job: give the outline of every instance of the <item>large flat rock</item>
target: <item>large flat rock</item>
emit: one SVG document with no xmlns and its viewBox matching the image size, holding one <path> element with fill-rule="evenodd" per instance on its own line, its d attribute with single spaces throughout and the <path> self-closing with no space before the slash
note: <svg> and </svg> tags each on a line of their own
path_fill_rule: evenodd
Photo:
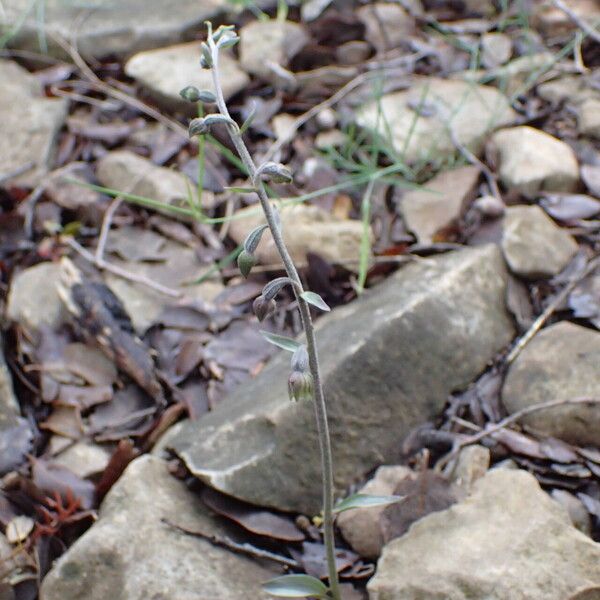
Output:
<svg viewBox="0 0 600 600">
<path fill-rule="evenodd" d="M 543 492 L 534 477 L 524 471 L 499 469 L 490 472 L 477 482 L 470 497 L 446 510 L 430 514 L 414 524 L 405 535 L 390 542 L 384 549 L 375 575 L 368 584 L 369 600 L 509 600 L 565 600 L 569 598 L 598 598 L 599 595 L 575 595 L 585 589 L 594 589 L 596 594 L 600 593 L 600 545 L 573 527 L 565 509 Z"/>
<path fill-rule="evenodd" d="M 62 57 L 66 54 L 54 39 L 54 35 L 76 43 L 78 50 L 85 58 L 101 57 L 111 54 L 122 56 L 138 51 L 167 45 L 188 39 L 201 27 L 204 20 L 213 18 L 225 10 L 226 4 L 223 0 L 121 0 L 117 2 L 106 2 L 102 0 L 79 2 L 68 0 L 43 0 L 43 15 L 34 8 L 40 3 L 27 0 L 12 0 L 4 3 L 3 10 L 0 14 L 0 31 L 8 29 L 22 22 L 17 34 L 8 41 L 12 47 L 40 51 L 40 41 L 45 42 L 50 53 Z M 46 35 L 40 36 L 40 22 Z"/>
<path fill-rule="evenodd" d="M 357 122 L 360 126 L 378 131 L 409 162 L 424 161 L 440 161 L 457 152 L 450 131 L 452 130 L 457 140 L 478 155 L 488 134 L 495 129 L 511 122 L 516 118 L 507 98 L 495 88 L 459 80 L 448 80 L 432 77 L 416 77 L 408 90 L 383 95 L 379 100 L 368 103 L 358 111 Z"/>
<path fill-rule="evenodd" d="M 40 600 L 212 600 L 237 600 L 248 597 L 264 600 L 269 597 L 261 591 L 261 584 L 275 575 L 252 560 L 215 546 L 204 540 L 184 534 L 161 521 L 166 520 L 192 530 L 199 530 L 209 535 L 223 535 L 223 530 L 213 519 L 198 497 L 187 489 L 184 483 L 170 475 L 165 461 L 146 455 L 133 462 L 107 496 L 101 507 L 99 519 L 55 564 L 42 583 Z"/>
<path fill-rule="evenodd" d="M 2 135 L 0 135 L 0 175 L 12 172 L 31 163 L 32 168 L 22 175 L 11 180 L 11 184 L 17 184 L 32 187 L 38 184 L 45 173 L 51 167 L 57 135 L 64 122 L 67 112 L 67 100 L 60 98 L 45 98 L 41 84 L 28 71 L 12 61 L 0 59 L 0 110 Z"/>
<path fill-rule="evenodd" d="M 410 429 L 440 412 L 450 392 L 464 388 L 513 337 L 513 326 L 504 305 L 507 274 L 499 250 L 493 245 L 414 262 L 358 300 L 320 320 L 317 335 L 331 427 L 337 489 L 341 490 L 382 463 L 392 463 L 399 458 L 401 439 Z M 206 417 L 175 427 L 165 445 L 173 447 L 194 474 L 224 492 L 261 505 L 315 514 L 321 503 L 319 457 L 312 402 L 290 403 L 286 384 L 289 371 L 289 354 L 278 355 L 254 381 L 241 387 Z"/>
</svg>

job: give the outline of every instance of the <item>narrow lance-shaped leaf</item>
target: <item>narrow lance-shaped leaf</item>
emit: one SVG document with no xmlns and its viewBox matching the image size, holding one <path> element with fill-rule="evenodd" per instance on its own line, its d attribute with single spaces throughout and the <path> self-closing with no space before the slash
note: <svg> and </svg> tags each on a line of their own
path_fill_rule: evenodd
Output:
<svg viewBox="0 0 600 600">
<path fill-rule="evenodd" d="M 294 285 L 293 280 L 288 277 L 281 277 L 273 280 L 265 285 L 263 289 L 262 294 L 266 300 L 270 300 L 274 298 L 277 294 L 284 286 L 289 284 Z"/>
<path fill-rule="evenodd" d="M 244 242 L 244 249 L 247 253 L 252 254 L 254 253 L 259 243 L 264 232 L 269 226 L 265 224 L 257 227 L 250 232 L 246 238 Z"/>
<path fill-rule="evenodd" d="M 240 128 L 240 134 L 242 134 L 246 132 L 246 131 L 251 125 L 254 120 L 255 116 L 256 116 L 257 104 L 258 103 L 254 102 L 251 110 L 249 115 L 248 116 L 245 120 Z"/>
<path fill-rule="evenodd" d="M 345 498 L 336 505 L 333 511 L 335 513 L 339 513 L 353 509 L 383 506 L 399 502 L 404 500 L 404 496 L 382 496 L 363 494 L 358 493 Z"/>
<path fill-rule="evenodd" d="M 328 589 L 326 585 L 317 578 L 303 574 L 292 574 L 275 578 L 263 584 L 264 590 L 270 594 L 279 597 L 296 598 L 315 597 L 321 599 L 328 598 Z"/>
<path fill-rule="evenodd" d="M 272 333 L 267 331 L 261 330 L 261 334 L 264 336 L 267 341 L 283 349 L 294 353 L 301 344 L 295 340 L 291 338 Z"/>
<path fill-rule="evenodd" d="M 321 297 L 320 295 L 314 292 L 306 291 L 301 294 L 301 298 L 302 298 L 308 303 L 322 310 L 327 312 L 331 310 L 330 308 Z"/>
</svg>

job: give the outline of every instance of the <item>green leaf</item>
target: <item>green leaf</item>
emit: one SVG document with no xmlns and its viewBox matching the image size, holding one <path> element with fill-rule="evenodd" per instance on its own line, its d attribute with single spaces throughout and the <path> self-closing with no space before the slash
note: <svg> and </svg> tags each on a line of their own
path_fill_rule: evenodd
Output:
<svg viewBox="0 0 600 600">
<path fill-rule="evenodd" d="M 255 101 L 250 112 L 248 116 L 245 120 L 240 128 L 240 134 L 242 134 L 246 132 L 246 131 L 251 125 L 254 120 L 255 116 L 256 116 L 257 104 Z"/>
<path fill-rule="evenodd" d="M 224 190 L 236 193 L 240 193 L 244 194 L 251 193 L 255 193 L 258 191 L 257 188 L 253 187 L 228 186 L 227 186 L 224 186 Z"/>
<path fill-rule="evenodd" d="M 403 500 L 405 496 L 381 496 L 357 493 L 347 497 L 338 503 L 333 510 L 334 513 L 340 513 L 352 509 L 382 506 L 399 502 Z"/>
<path fill-rule="evenodd" d="M 251 231 L 247 236 L 244 242 L 244 250 L 249 254 L 253 254 L 256 250 L 264 232 L 268 228 L 268 224 L 263 224 L 258 226 Z"/>
<path fill-rule="evenodd" d="M 306 291 L 301 294 L 301 298 L 302 298 L 308 303 L 322 310 L 327 312 L 331 310 L 330 308 L 321 297 L 320 295 L 314 292 Z"/>
<path fill-rule="evenodd" d="M 295 340 L 291 338 L 272 333 L 267 331 L 261 330 L 261 334 L 264 336 L 267 341 L 283 349 L 291 352 L 295 352 L 301 344 Z"/>
<path fill-rule="evenodd" d="M 264 590 L 270 594 L 280 597 L 296 598 L 315 597 L 320 599 L 328 597 L 328 588 L 318 578 L 303 574 L 292 574 L 275 578 L 263 584 Z"/>
</svg>

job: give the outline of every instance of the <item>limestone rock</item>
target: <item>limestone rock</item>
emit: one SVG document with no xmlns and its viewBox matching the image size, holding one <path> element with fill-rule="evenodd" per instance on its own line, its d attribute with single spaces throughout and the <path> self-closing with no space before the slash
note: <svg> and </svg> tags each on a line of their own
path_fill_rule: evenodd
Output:
<svg viewBox="0 0 600 600">
<path fill-rule="evenodd" d="M 550 0 L 543 0 L 532 5 L 533 10 L 532 17 L 532 26 L 539 30 L 548 37 L 554 38 L 571 34 L 578 28 L 571 18 L 561 10 Z M 565 0 L 564 4 L 569 8 L 582 20 L 593 23 L 597 21 L 600 17 L 600 9 L 596 0 Z"/>
<path fill-rule="evenodd" d="M 6 313 L 9 320 L 16 322 L 34 332 L 43 326 L 55 328 L 66 321 L 68 314 L 57 292 L 57 285 L 60 280 L 60 266 L 56 263 L 44 262 L 17 273 L 12 279 L 8 296 L 7 309 Z"/>
<path fill-rule="evenodd" d="M 407 161 L 428 160 L 439 161 L 455 152 L 455 146 L 448 131 L 448 126 L 452 127 L 457 140 L 478 155 L 488 134 L 496 128 L 509 124 L 516 116 L 505 96 L 494 88 L 460 80 L 447 80 L 430 77 L 416 77 L 408 90 L 383 95 L 380 101 L 369 103 L 357 112 L 357 122 L 360 126 L 376 130 L 387 140 L 389 126 L 391 130 L 391 142 L 397 151 L 403 154 Z M 380 107 L 384 118 L 379 113 Z"/>
<path fill-rule="evenodd" d="M 280 208 L 283 236 L 294 261 L 300 264 L 306 264 L 306 252 L 314 252 L 331 262 L 355 261 L 359 259 L 362 234 L 362 224 L 356 220 L 338 218 L 318 207 L 304 204 L 298 204 Z M 238 244 L 243 242 L 250 231 L 265 221 L 260 207 L 254 205 L 235 212 L 236 219 L 230 222 L 229 236 Z M 256 252 L 258 260 L 264 264 L 277 264 L 281 262 L 270 232 L 266 231 L 263 235 Z M 248 215 L 247 218 L 239 218 L 243 215 Z"/>
<path fill-rule="evenodd" d="M 532 79 L 536 79 L 541 73 L 548 77 L 548 73 L 554 67 L 556 62 L 555 58 L 551 53 L 543 51 L 537 53 L 524 55 L 494 69 L 490 71 L 485 71 L 484 74 L 486 81 L 492 80 L 497 87 L 510 97 L 525 92 L 532 84 Z"/>
<path fill-rule="evenodd" d="M 91 477 L 102 473 L 108 464 L 111 456 L 111 451 L 107 448 L 89 441 L 78 441 L 74 444 L 70 444 L 61 452 L 57 455 L 53 457 L 53 463 L 63 466 L 67 468 L 81 478 Z"/>
<path fill-rule="evenodd" d="M 215 17 L 224 10 L 224 3 L 220 0 L 122 0 L 109 6 L 102 0 L 93 0 L 83 3 L 60 0 L 44 0 L 44 28 L 48 33 L 45 37 L 49 53 L 63 58 L 67 54 L 54 40 L 53 34 L 68 40 L 74 39 L 80 53 L 85 57 L 102 57 L 112 53 L 122 56 L 138 51 L 174 43 L 184 38 L 190 39 L 204 21 Z M 0 14 L 0 30 L 12 27 L 26 17 L 16 35 L 10 39 L 10 46 L 39 52 L 39 18 L 36 10 L 31 10 L 31 0 L 11 0 Z"/>
<path fill-rule="evenodd" d="M 583 101 L 577 108 L 578 129 L 582 135 L 600 139 L 600 96 L 594 98 L 589 98 Z"/>
<path fill-rule="evenodd" d="M 504 305 L 507 276 L 499 250 L 494 246 L 485 246 L 412 263 L 356 301 L 320 319 L 317 334 L 323 378 L 330 419 L 337 490 L 343 490 L 382 463 L 399 461 L 401 439 L 415 426 L 436 415 L 442 409 L 449 393 L 464 388 L 513 337 L 513 326 Z M 260 505 L 313 514 L 321 510 L 320 465 L 312 402 L 290 403 L 286 383 L 289 373 L 289 354 L 281 353 L 252 381 L 238 388 L 209 415 L 176 427 L 166 445 L 173 447 L 195 475 L 222 491 Z"/>
<path fill-rule="evenodd" d="M 197 116 L 197 105 L 183 100 L 178 92 L 190 84 L 201 90 L 215 91 L 210 70 L 199 68 L 200 52 L 200 43 L 194 42 L 140 52 L 129 59 L 125 66 L 125 73 L 140 83 L 154 100 L 167 110 L 180 110 L 192 116 Z M 226 100 L 242 90 L 249 82 L 248 76 L 240 68 L 230 52 L 221 52 L 219 60 L 219 73 L 224 96 Z"/>
<path fill-rule="evenodd" d="M 242 27 L 239 33 L 240 37 L 239 48 L 240 64 L 248 73 L 262 77 L 270 81 L 273 77 L 272 64 L 282 67 L 286 67 L 291 59 L 302 49 L 309 39 L 304 27 L 294 22 L 277 20 L 261 21 L 253 21 Z"/>
<path fill-rule="evenodd" d="M 527 126 L 520 126 L 496 132 L 491 139 L 491 150 L 498 155 L 499 173 L 501 181 L 509 190 L 515 190 L 527 195 L 532 195 L 541 190 L 570 192 L 576 189 L 579 178 L 577 159 L 572 149 L 564 142 L 540 130 Z"/>
<path fill-rule="evenodd" d="M 415 234 L 420 243 L 431 243 L 437 234 L 456 223 L 461 216 L 469 201 L 473 199 L 473 195 L 480 173 L 479 169 L 474 166 L 466 166 L 441 173 L 423 185 L 424 189 L 408 191 L 402 196 L 401 205 L 401 211 L 407 228 Z"/>
<path fill-rule="evenodd" d="M 32 162 L 34 167 L 29 171 L 11 180 L 11 184 L 18 184 L 31 187 L 35 186 L 52 165 L 52 161 L 57 134 L 64 122 L 67 112 L 67 101 L 63 99 L 45 97 L 40 83 L 29 72 L 12 61 L 0 59 L 0 113 L 2 117 L 2 135 L 0 135 L 0 175 L 9 173 Z"/>
<path fill-rule="evenodd" d="M 380 522 L 381 516 L 386 507 L 384 506 L 345 511 L 338 515 L 336 522 L 345 540 L 349 543 L 353 550 L 362 556 L 371 559 L 376 559 L 380 554 L 384 544 L 384 540 Z M 382 466 L 376 472 L 373 478 L 360 489 L 359 493 L 374 495 L 392 495 L 399 482 L 412 474 L 411 470 L 404 466 Z"/>
<path fill-rule="evenodd" d="M 554 488 L 551 493 L 551 497 L 566 509 L 573 525 L 583 533 L 591 537 L 592 533 L 592 524 L 590 514 L 580 499 L 565 490 Z"/>
<path fill-rule="evenodd" d="M 215 522 L 196 494 L 188 490 L 184 483 L 171 476 L 164 461 L 145 455 L 130 464 L 121 478 L 108 494 L 101 507 L 99 519 L 55 564 L 42 583 L 40 600 L 107 600 L 137 600 L 158 599 L 204 600 L 215 598 L 222 600 L 236 600 L 247 597 L 266 599 L 266 594 L 261 591 L 261 583 L 275 575 L 256 562 L 192 536 L 186 535 L 167 525 L 163 520 L 211 535 L 223 535 L 223 528 Z"/>
<path fill-rule="evenodd" d="M 475 483 L 485 475 L 490 465 L 490 450 L 484 446 L 478 445 L 473 445 L 465 447 L 461 450 L 458 456 L 457 463 L 452 472 L 451 476 L 451 480 L 455 485 L 455 489 L 461 490 L 464 493 L 470 493 Z"/>
<path fill-rule="evenodd" d="M 410 37 L 415 35 L 416 31 L 415 19 L 398 3 L 389 3 L 379 2 L 361 7 L 356 12 L 356 16 L 365 26 L 365 39 L 379 52 L 383 52 L 397 48 Z"/>
<path fill-rule="evenodd" d="M 481 38 L 481 58 L 483 66 L 489 69 L 495 68 L 505 63 L 510 59 L 512 52 L 512 40 L 508 35 L 501 33 L 485 33 Z"/>
<path fill-rule="evenodd" d="M 474 491 L 470 497 L 444 511 L 430 514 L 414 524 L 404 536 L 389 543 L 384 549 L 375 575 L 367 585 L 370 600 L 420 600 L 424 598 L 451 600 L 517 600 L 565 600 L 584 587 L 600 584 L 600 546 L 572 526 L 565 510 L 542 491 L 534 477 L 523 471 L 500 469 L 491 471 L 475 484 Z"/>
<path fill-rule="evenodd" d="M 540 331 L 515 360 L 508 372 L 502 392 L 502 400 L 509 413 L 534 404 L 556 400 L 586 397 L 596 398 L 600 396 L 600 375 L 598 369 L 600 362 L 600 332 L 563 321 Z M 541 434 L 559 438 L 571 443 L 582 446 L 587 444 L 600 445 L 600 407 L 596 405 L 568 405 L 538 412 L 525 417 L 522 421 Z"/>
<path fill-rule="evenodd" d="M 505 258 L 511 270 L 518 275 L 533 279 L 552 276 L 557 274 L 565 268 L 577 251 L 578 247 L 576 241 L 565 231 L 555 224 L 549 216 L 538 206 L 519 206 L 507 207 L 504 218 L 503 233 L 501 244 Z"/>
<path fill-rule="evenodd" d="M 157 166 L 149 160 L 127 150 L 117 150 L 107 154 L 98 161 L 96 173 L 97 178 L 103 186 L 136 195 L 141 196 L 173 206 L 188 208 L 187 194 L 191 193 L 194 202 L 198 201 L 197 192 L 192 182 L 183 174 L 168 168 Z M 204 191 L 202 200 L 203 206 L 210 205 L 215 201 L 211 192 Z M 174 218 L 179 218 L 177 214 L 171 212 L 167 209 L 155 209 Z M 181 219 L 190 220 L 185 214 Z"/>
</svg>

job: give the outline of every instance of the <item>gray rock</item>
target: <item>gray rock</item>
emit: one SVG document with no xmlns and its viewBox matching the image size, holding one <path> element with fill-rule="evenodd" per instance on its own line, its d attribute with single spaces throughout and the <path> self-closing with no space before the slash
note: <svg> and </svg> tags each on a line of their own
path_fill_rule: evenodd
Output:
<svg viewBox="0 0 600 600">
<path fill-rule="evenodd" d="M 2 134 L 0 138 L 0 175 L 12 172 L 32 162 L 34 167 L 25 173 L 12 179 L 10 183 L 32 187 L 38 184 L 43 176 L 51 166 L 57 134 L 64 122 L 67 112 L 67 101 L 63 99 L 45 97 L 40 83 L 23 68 L 11 61 L 0 59 L 0 113 L 2 117 Z"/>
<path fill-rule="evenodd" d="M 586 586 L 600 584 L 600 546 L 572 526 L 565 510 L 542 491 L 534 477 L 527 472 L 499 469 L 490 472 L 476 483 L 472 496 L 446 510 L 430 514 L 414 524 L 406 534 L 385 546 L 374 576 L 367 585 L 370 600 L 420 600 L 425 598 L 451 600 L 564 600 Z"/>
<path fill-rule="evenodd" d="M 197 117 L 197 105 L 183 100 L 179 93 L 186 86 L 192 85 L 202 90 L 209 90 L 214 92 L 211 71 L 199 68 L 200 45 L 197 41 L 141 52 L 129 59 L 125 66 L 125 73 L 139 82 L 150 96 L 164 109 L 182 111 Z M 241 70 L 230 52 L 222 52 L 219 61 L 219 70 L 222 89 L 226 100 L 244 88 L 250 80 L 245 72 Z"/>
<path fill-rule="evenodd" d="M 479 168 L 474 166 L 466 166 L 440 173 L 422 186 L 426 189 L 409 191 L 402 196 L 401 205 L 401 211 L 407 228 L 414 233 L 420 243 L 431 243 L 434 239 L 436 234 L 456 223 L 463 213 L 469 201 L 473 199 L 476 185 L 480 174 Z"/>
<path fill-rule="evenodd" d="M 507 207 L 505 212 L 501 245 L 506 260 L 511 270 L 518 275 L 531 279 L 549 277 L 557 274 L 565 268 L 577 251 L 578 247 L 577 243 L 567 232 L 562 229 L 538 206 L 519 206 Z"/>
<path fill-rule="evenodd" d="M 527 195 L 532 195 L 542 190 L 549 191 L 575 191 L 579 179 L 578 164 L 574 151 L 565 143 L 540 130 L 527 126 L 520 126 L 496 132 L 491 138 L 490 151 L 497 156 L 501 182 L 510 190 L 514 190 Z"/>
<path fill-rule="evenodd" d="M 591 537 L 592 533 L 592 524 L 590 514 L 581 500 L 565 490 L 554 488 L 551 493 L 551 497 L 566 509 L 573 525 L 583 533 Z"/>
<path fill-rule="evenodd" d="M 578 29 L 578 25 L 563 11 L 552 2 L 546 1 L 532 4 L 531 25 L 549 38 L 554 38 L 571 34 Z M 584 21 L 596 22 L 600 16 L 597 0 L 578 0 L 575 2 L 568 2 L 567 5 L 573 11 L 576 16 Z"/>
<path fill-rule="evenodd" d="M 281 67 L 286 67 L 290 61 L 304 46 L 308 42 L 309 38 L 303 26 L 293 22 L 276 20 L 262 21 L 253 21 L 242 27 L 239 33 L 240 37 L 239 48 L 240 64 L 248 73 L 262 77 L 268 80 L 273 79 L 274 74 L 271 65 L 277 65 Z"/>
<path fill-rule="evenodd" d="M 519 57 L 490 71 L 483 72 L 483 76 L 486 81 L 493 81 L 495 85 L 510 97 L 526 92 L 533 84 L 533 82 L 538 79 L 541 74 L 547 75 L 556 63 L 555 57 L 550 53 L 545 51 Z"/>
<path fill-rule="evenodd" d="M 306 252 L 316 252 L 330 262 L 358 261 L 363 229 L 360 221 L 339 218 L 318 207 L 304 204 L 297 204 L 286 207 L 281 207 L 280 212 L 284 238 L 294 261 L 300 264 L 307 264 Z M 265 221 L 262 211 L 257 204 L 237 211 L 235 215 L 236 219 L 230 222 L 229 235 L 238 244 L 242 243 L 250 231 Z M 262 264 L 279 264 L 281 261 L 270 232 L 266 231 L 263 235 L 255 255 Z"/>
<path fill-rule="evenodd" d="M 365 27 L 365 39 L 372 44 L 375 49 L 380 52 L 397 48 L 410 37 L 416 35 L 416 27 L 415 20 L 399 3 L 389 3 L 379 2 L 361 7 L 356 11 L 356 15 Z"/>
<path fill-rule="evenodd" d="M 18 323 L 33 332 L 44 326 L 55 328 L 67 321 L 68 314 L 57 292 L 57 285 L 60 280 L 60 266 L 56 263 L 44 262 L 17 273 L 12 279 L 9 290 L 6 314 L 8 319 Z"/>
<path fill-rule="evenodd" d="M 381 100 L 369 103 L 357 112 L 357 123 L 363 127 L 376 130 L 387 140 L 389 127 L 391 131 L 390 143 L 410 162 L 425 160 L 441 161 L 456 151 L 448 129 L 451 125 L 457 140 L 477 154 L 481 152 L 485 139 L 495 128 L 507 125 L 516 117 L 506 97 L 495 88 L 458 80 L 447 80 L 436 78 L 416 77 L 409 90 L 383 95 Z"/>
<path fill-rule="evenodd" d="M 535 404 L 552 401 L 586 397 L 600 398 L 600 375 L 598 368 L 600 361 L 600 332 L 563 321 L 544 329 L 525 347 L 509 369 L 502 392 L 502 400 L 509 414 Z M 521 421 L 541 434 L 559 438 L 577 445 L 600 445 L 600 405 L 568 405 L 533 413 Z"/>
<path fill-rule="evenodd" d="M 481 38 L 481 59 L 483 66 L 489 69 L 495 68 L 505 63 L 510 59 L 512 52 L 512 40 L 508 35 L 501 33 L 484 33 Z"/>
<path fill-rule="evenodd" d="M 600 96 L 586 99 L 585 98 L 577 108 L 578 131 L 583 135 L 595 138 L 600 138 Z"/>
<path fill-rule="evenodd" d="M 236 600 L 247 597 L 266 599 L 267 595 L 261 591 L 260 584 L 274 575 L 252 560 L 216 546 L 196 537 L 186 535 L 164 523 L 162 519 L 192 530 L 199 530 L 209 535 L 223 535 L 223 529 L 213 519 L 196 494 L 188 490 L 184 483 L 174 478 L 168 471 L 166 462 L 154 457 L 143 456 L 129 465 L 121 478 L 108 494 L 101 507 L 98 521 L 57 561 L 42 583 L 40 600 L 107 600 L 166 600 L 172 598 L 180 600 Z"/>
<path fill-rule="evenodd" d="M 102 0 L 93 0 L 83 3 L 60 0 L 44 0 L 44 27 L 47 32 L 45 39 L 50 53 L 62 58 L 67 53 L 53 40 L 56 35 L 66 40 L 74 39 L 80 53 L 85 57 L 102 57 L 112 53 L 122 56 L 138 51 L 179 42 L 184 38 L 191 39 L 205 20 L 213 18 L 224 11 L 224 2 L 216 0 L 123 0 L 109 6 Z M 39 35 L 39 19 L 37 10 L 32 10 L 31 0 L 12 0 L 6 5 L 0 19 L 0 29 L 11 28 L 25 18 L 16 35 L 10 39 L 10 46 L 40 52 Z"/>
<path fill-rule="evenodd" d="M 449 392 L 465 387 L 512 337 L 514 328 L 503 304 L 507 277 L 499 250 L 492 245 L 413 263 L 358 300 L 320 320 L 317 335 L 331 427 L 337 489 L 342 491 L 381 463 L 398 461 L 402 438 L 411 428 L 441 412 Z M 170 434 L 169 442 L 194 474 L 222 491 L 264 506 L 315 514 L 321 503 L 319 457 L 312 402 L 290 403 L 286 383 L 289 372 L 289 354 L 281 354 L 275 357 L 256 379 L 241 387 L 207 416 L 180 426 Z"/>
<path fill-rule="evenodd" d="M 189 208 L 188 194 L 191 193 L 194 203 L 198 201 L 197 191 L 192 182 L 183 174 L 168 168 L 157 166 L 149 160 L 127 150 L 117 150 L 107 154 L 98 161 L 96 175 L 100 183 L 106 187 L 148 198 L 172 206 Z M 214 198 L 212 192 L 204 191 L 202 200 L 203 206 L 212 205 Z M 165 209 L 158 208 L 157 210 L 174 218 L 190 219 L 187 215 L 180 216 Z"/>
<path fill-rule="evenodd" d="M 344 538 L 357 553 L 364 557 L 375 560 L 380 554 L 384 544 L 384 539 L 380 521 L 385 506 L 368 508 L 351 510 L 342 513 L 337 517 L 336 522 Z M 400 482 L 413 473 L 407 466 L 381 466 L 376 472 L 372 479 L 360 489 L 359 493 L 371 495 L 380 495 L 385 496 L 394 494 L 394 490 Z"/>
<path fill-rule="evenodd" d="M 78 441 L 73 444 L 69 443 L 65 449 L 53 457 L 53 463 L 63 466 L 82 478 L 86 478 L 101 474 L 105 469 L 108 464 L 112 453 L 111 449 L 99 445 L 89 441 Z"/>
</svg>

